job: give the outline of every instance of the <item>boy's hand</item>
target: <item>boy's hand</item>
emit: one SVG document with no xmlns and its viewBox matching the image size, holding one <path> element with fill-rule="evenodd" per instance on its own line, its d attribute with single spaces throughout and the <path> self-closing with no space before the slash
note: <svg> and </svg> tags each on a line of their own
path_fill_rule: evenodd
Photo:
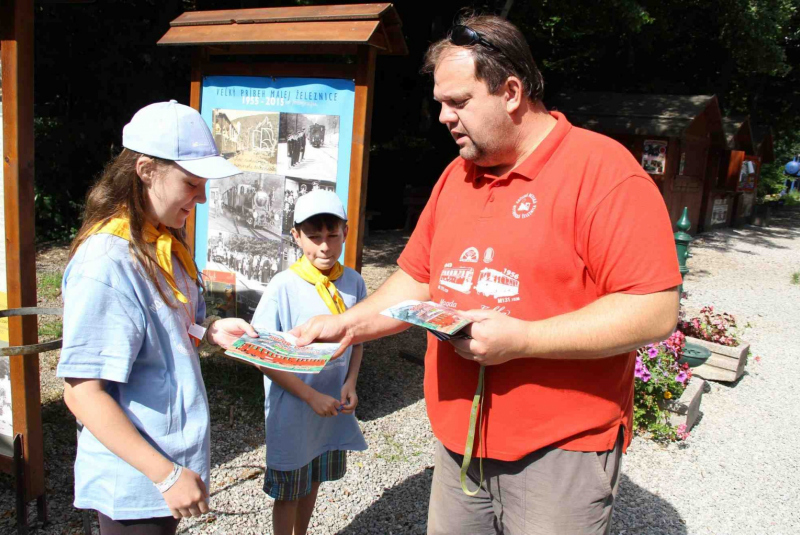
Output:
<svg viewBox="0 0 800 535">
<path fill-rule="evenodd" d="M 330 396 L 314 391 L 309 396 L 307 403 L 315 413 L 322 417 L 330 417 L 338 415 L 341 405 L 340 401 Z"/>
<path fill-rule="evenodd" d="M 246 334 L 257 339 L 258 334 L 252 326 L 242 319 L 236 318 L 228 318 L 215 321 L 208 328 L 207 337 L 210 342 L 227 350 L 235 340 Z"/>
<path fill-rule="evenodd" d="M 196 473 L 188 468 L 184 467 L 179 478 L 171 488 L 162 495 L 171 511 L 173 517 L 177 519 L 200 516 L 209 511 L 207 501 L 209 497 L 206 487 L 200 476 Z"/>
<path fill-rule="evenodd" d="M 352 414 L 358 405 L 358 398 L 356 391 L 355 384 L 351 384 L 350 382 L 345 382 L 341 391 L 341 398 L 340 402 L 342 406 L 341 414 Z"/>
</svg>

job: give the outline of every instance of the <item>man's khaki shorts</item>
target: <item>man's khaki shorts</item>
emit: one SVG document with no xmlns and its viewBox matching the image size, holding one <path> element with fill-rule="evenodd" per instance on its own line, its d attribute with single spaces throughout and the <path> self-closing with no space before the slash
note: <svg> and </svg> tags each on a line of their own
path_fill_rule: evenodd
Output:
<svg viewBox="0 0 800 535">
<path fill-rule="evenodd" d="M 448 450 L 438 442 L 428 518 L 428 535 L 602 535 L 609 533 L 614 502 L 617 493 L 622 453 L 623 434 L 621 428 L 614 450 L 603 452 L 578 452 L 547 448 L 532 453 L 518 461 L 508 462 L 489 459 L 484 459 L 484 484 L 476 496 L 468 496 L 461 489 L 459 475 L 463 457 Z M 478 459 L 472 459 L 468 473 L 468 483 L 471 490 L 477 488 L 479 475 Z"/>
</svg>

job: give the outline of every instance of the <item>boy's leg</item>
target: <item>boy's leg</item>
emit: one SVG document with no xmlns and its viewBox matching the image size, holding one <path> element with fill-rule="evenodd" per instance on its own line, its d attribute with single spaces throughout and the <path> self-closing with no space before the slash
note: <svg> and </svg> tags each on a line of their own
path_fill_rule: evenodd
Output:
<svg viewBox="0 0 800 535">
<path fill-rule="evenodd" d="M 320 484 L 319 482 L 314 482 L 312 485 L 312 489 L 311 493 L 299 499 L 296 511 L 296 517 L 294 525 L 294 535 L 306 535 L 308 527 L 314 508 Z"/>
<path fill-rule="evenodd" d="M 299 500 L 275 500 L 273 506 L 273 535 L 293 535 Z"/>
</svg>

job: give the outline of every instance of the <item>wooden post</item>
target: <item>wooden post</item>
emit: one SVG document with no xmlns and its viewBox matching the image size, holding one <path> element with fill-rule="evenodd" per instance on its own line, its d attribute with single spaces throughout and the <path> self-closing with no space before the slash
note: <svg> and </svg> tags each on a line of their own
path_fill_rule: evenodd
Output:
<svg viewBox="0 0 800 535">
<path fill-rule="evenodd" d="M 355 86 L 354 120 L 351 150 L 351 163 L 349 184 L 348 217 L 351 226 L 345 249 L 345 264 L 360 272 L 362 264 L 363 235 L 365 219 L 364 209 L 366 205 L 367 183 L 369 164 L 369 155 L 375 70 L 377 51 L 373 46 L 359 45 L 357 55 L 358 59 Z"/>
<path fill-rule="evenodd" d="M 33 0 L 3 0 L 0 15 L 2 46 L 4 157 L 6 256 L 8 308 L 37 306 L 34 229 L 34 186 L 33 77 L 33 27 L 34 21 Z M 37 498 L 44 495 L 43 444 L 42 435 L 39 363 L 36 355 L 25 356 L 10 356 L 14 432 L 22 434 L 25 466 L 26 500 Z M 9 344 L 13 346 L 34 344 L 38 342 L 36 316 L 9 318 Z"/>
</svg>

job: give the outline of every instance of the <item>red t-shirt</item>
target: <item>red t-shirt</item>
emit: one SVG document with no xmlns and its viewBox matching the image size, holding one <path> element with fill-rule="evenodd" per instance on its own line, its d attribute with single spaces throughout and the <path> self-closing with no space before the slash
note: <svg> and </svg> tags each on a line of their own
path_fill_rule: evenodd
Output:
<svg viewBox="0 0 800 535">
<path fill-rule="evenodd" d="M 429 284 L 432 300 L 463 310 L 492 308 L 522 320 L 540 320 L 577 310 L 611 293 L 649 294 L 682 284 L 667 208 L 654 182 L 622 145 L 604 136 L 572 126 L 562 114 L 552 113 L 558 124 L 530 156 L 508 174 L 498 178 L 459 157 L 448 166 L 437 183 L 410 240 L 397 264 L 416 281 Z M 630 441 L 632 420 L 634 352 L 602 359 L 583 360 L 518 359 L 486 368 L 483 431 L 486 457 L 503 460 L 516 460 L 547 445 L 580 452 L 612 450 L 620 424 L 625 426 L 625 448 Z M 434 434 L 450 451 L 464 452 L 471 403 L 478 380 L 479 365 L 457 356 L 451 345 L 429 336 L 425 364 L 425 398 Z"/>
</svg>

